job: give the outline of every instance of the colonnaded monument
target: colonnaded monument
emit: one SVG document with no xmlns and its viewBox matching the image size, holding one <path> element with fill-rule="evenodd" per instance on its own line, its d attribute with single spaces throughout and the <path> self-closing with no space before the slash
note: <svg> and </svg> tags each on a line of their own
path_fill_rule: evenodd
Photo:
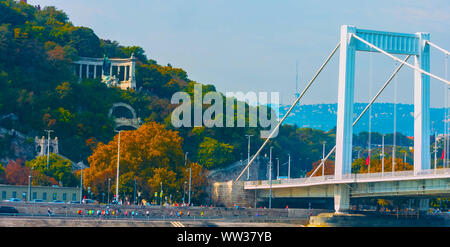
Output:
<svg viewBox="0 0 450 247">
<path fill-rule="evenodd" d="M 110 87 L 118 87 L 123 90 L 132 89 L 136 90 L 135 67 L 135 57 L 133 53 L 130 58 L 108 58 L 106 55 L 102 58 L 80 57 L 79 60 L 74 62 L 75 68 L 74 67 L 75 73 L 79 78 L 79 80 L 86 79 L 90 79 L 101 78 L 102 82 L 106 83 Z"/>
</svg>

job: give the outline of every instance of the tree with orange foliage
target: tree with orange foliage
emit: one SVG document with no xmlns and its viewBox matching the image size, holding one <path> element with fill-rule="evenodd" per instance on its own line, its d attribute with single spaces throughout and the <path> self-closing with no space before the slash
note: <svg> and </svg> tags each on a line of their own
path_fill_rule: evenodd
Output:
<svg viewBox="0 0 450 247">
<path fill-rule="evenodd" d="M 150 198 L 150 191 L 149 180 L 157 174 L 162 177 L 164 169 L 176 173 L 176 167 L 183 165 L 184 157 L 181 146 L 182 140 L 177 131 L 168 130 L 161 124 L 151 122 L 143 125 L 138 130 L 121 131 L 120 136 L 120 162 L 119 193 L 122 198 L 123 193 L 130 195 L 134 188 L 134 177 L 138 180 L 137 189 L 141 192 L 143 197 Z M 91 191 L 97 195 L 107 192 L 107 186 L 109 177 L 113 181 L 110 185 L 111 191 L 115 191 L 117 162 L 118 142 L 119 135 L 117 134 L 112 141 L 106 144 L 99 142 L 95 148 L 92 155 L 88 158 L 90 168 L 85 169 L 83 176 L 84 186 L 91 187 Z"/>
<path fill-rule="evenodd" d="M 22 159 L 18 159 L 15 161 L 10 160 L 6 166 L 5 171 L 5 175 L 7 184 L 16 185 L 24 185 L 28 184 L 28 178 L 30 173 L 30 169 L 24 166 L 24 162 Z"/>
<path fill-rule="evenodd" d="M 335 165 L 334 166 L 334 161 L 330 160 L 326 160 L 325 163 L 325 168 L 324 175 L 334 175 Z M 319 161 L 317 161 L 312 164 L 313 168 L 306 174 L 307 177 L 311 176 L 311 175 L 317 168 L 320 165 L 321 161 L 320 159 Z M 322 174 L 323 166 L 317 170 L 313 176 L 315 177 L 318 176 L 322 176 Z"/>
</svg>

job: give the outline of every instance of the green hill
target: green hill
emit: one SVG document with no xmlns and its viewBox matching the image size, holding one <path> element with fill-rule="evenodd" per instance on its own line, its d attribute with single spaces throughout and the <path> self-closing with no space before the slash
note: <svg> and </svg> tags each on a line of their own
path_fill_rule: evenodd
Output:
<svg viewBox="0 0 450 247">
<path fill-rule="evenodd" d="M 0 127 L 17 130 L 29 136 L 42 136 L 45 129 L 52 129 L 60 142 L 60 153 L 75 161 L 82 160 L 86 161 L 96 143 L 111 141 L 114 135 L 114 120 L 108 117 L 108 112 L 113 103 L 122 102 L 130 104 L 144 122 L 154 121 L 165 124 L 166 128 L 172 128 L 169 115 L 175 106 L 170 104 L 170 99 L 174 92 L 185 91 L 192 95 L 192 88 L 197 82 L 190 80 L 186 71 L 180 68 L 174 68 L 169 64 L 165 66 L 148 57 L 143 49 L 137 46 L 122 46 L 118 42 L 99 38 L 91 28 L 74 26 L 64 12 L 53 7 L 38 8 L 11 0 L 1 0 L 0 5 L 0 116 L 14 113 L 18 118 L 14 120 L 8 119 L 0 121 Z M 183 150 L 190 153 L 188 158 L 212 169 L 222 167 L 247 156 L 247 143 L 246 134 L 253 134 L 251 153 L 255 153 L 264 140 L 259 138 L 260 128 L 180 128 L 176 129 L 184 139 Z M 327 141 L 328 151 L 334 143 L 334 133 L 306 128 L 301 129 L 288 125 L 281 127 L 280 134 L 272 142 L 275 157 L 280 157 L 281 162 L 287 161 L 287 153 L 291 154 L 293 165 L 292 175 L 298 176 L 301 169 L 310 168 L 312 162 L 321 158 L 322 148 L 321 141 Z M 136 58 L 136 75 L 137 91 L 123 91 L 117 88 L 109 88 L 97 79 L 78 81 L 74 74 L 72 62 L 81 57 L 101 57 L 105 54 L 111 58 L 128 58 L 133 52 Z M 203 93 L 215 91 L 215 87 L 211 85 L 203 85 Z"/>
</svg>

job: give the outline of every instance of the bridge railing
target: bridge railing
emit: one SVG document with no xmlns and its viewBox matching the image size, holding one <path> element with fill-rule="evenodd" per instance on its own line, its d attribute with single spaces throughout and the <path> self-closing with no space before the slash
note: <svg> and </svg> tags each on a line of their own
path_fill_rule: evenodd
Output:
<svg viewBox="0 0 450 247">
<path fill-rule="evenodd" d="M 437 175 L 441 175 L 450 174 L 450 168 L 442 168 L 438 169 L 434 169 L 424 170 L 416 175 L 413 170 L 392 172 L 390 171 L 382 173 L 381 172 L 375 173 L 351 174 L 347 174 L 343 175 L 342 179 L 347 180 L 362 181 L 372 179 L 384 179 L 406 177 L 413 177 L 420 176 L 431 177 Z M 324 176 L 319 176 L 304 178 L 283 179 L 275 180 L 271 181 L 272 185 L 276 185 L 305 184 L 311 184 L 334 180 L 334 175 L 328 175 Z M 258 180 L 256 181 L 246 181 L 244 186 L 270 186 L 270 180 Z"/>
</svg>

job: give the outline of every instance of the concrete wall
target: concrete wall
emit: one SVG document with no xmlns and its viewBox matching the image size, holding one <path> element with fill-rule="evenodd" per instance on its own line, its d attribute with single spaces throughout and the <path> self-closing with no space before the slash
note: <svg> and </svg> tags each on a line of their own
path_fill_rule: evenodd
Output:
<svg viewBox="0 0 450 247">
<path fill-rule="evenodd" d="M 226 217 L 239 216 L 243 217 L 250 216 L 285 217 L 288 217 L 289 213 L 287 209 L 267 209 L 261 208 L 243 209 L 216 207 L 192 207 L 188 208 L 184 207 L 168 207 L 152 206 L 148 207 L 132 206 L 120 206 L 120 211 L 119 215 L 123 216 L 125 211 L 132 212 L 130 211 L 138 212 L 139 216 L 143 216 L 148 211 L 150 217 L 155 217 L 170 216 L 171 212 L 174 216 L 175 211 L 182 211 L 184 215 L 189 211 L 191 216 L 201 216 L 201 212 L 203 212 L 203 216 L 208 217 Z M 105 205 L 78 205 L 70 204 L 66 205 L 62 204 L 56 204 L 40 203 L 36 204 L 20 203 L 11 203 L 1 202 L 0 206 L 14 206 L 19 212 L 19 214 L 36 216 L 41 215 L 47 215 L 47 210 L 50 208 L 55 215 L 63 215 L 72 216 L 77 215 L 77 211 L 79 210 L 83 211 L 82 215 L 86 215 L 87 210 L 94 210 L 94 211 L 107 209 Z M 109 208 L 117 212 L 119 207 L 114 205 Z"/>
<path fill-rule="evenodd" d="M 210 191 L 212 203 L 218 206 L 232 207 L 236 205 L 243 207 L 254 207 L 255 201 L 255 191 L 244 190 L 244 182 L 240 181 L 233 183 L 233 180 L 223 182 L 214 182 L 212 185 L 211 193 Z"/>
</svg>

